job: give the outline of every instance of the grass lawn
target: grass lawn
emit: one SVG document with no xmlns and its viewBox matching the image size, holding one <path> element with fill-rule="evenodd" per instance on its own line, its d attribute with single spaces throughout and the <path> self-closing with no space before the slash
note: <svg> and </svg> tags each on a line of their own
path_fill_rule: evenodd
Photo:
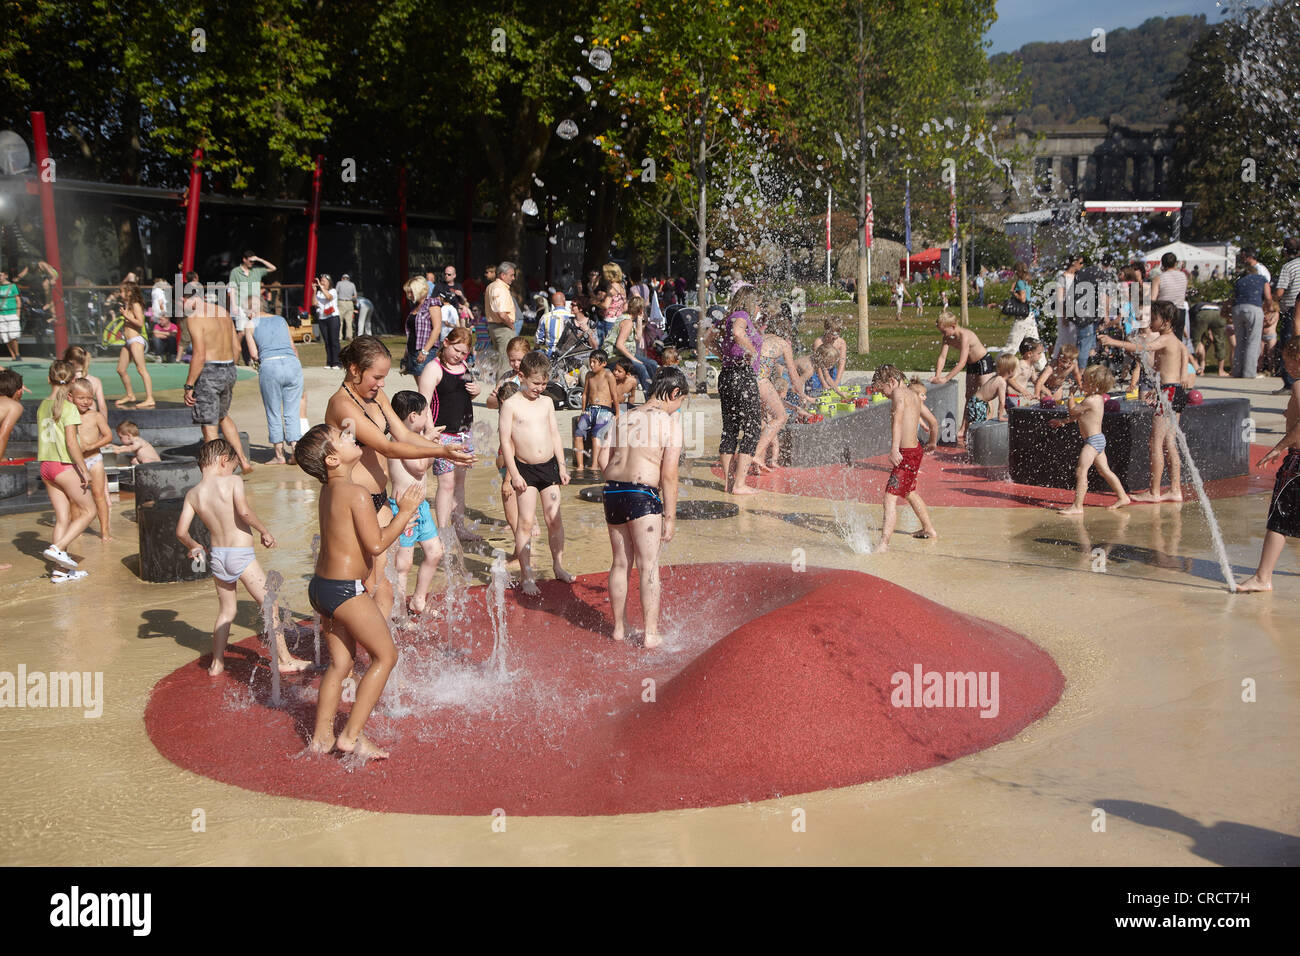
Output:
<svg viewBox="0 0 1300 956">
<path fill-rule="evenodd" d="M 941 310 L 938 306 L 927 306 L 921 319 L 916 317 L 914 306 L 905 307 L 901 321 L 896 321 L 894 306 L 872 306 L 869 313 L 870 353 L 863 355 L 858 354 L 856 303 L 847 302 L 810 306 L 803 320 L 798 345 L 810 352 L 814 340 L 822 333 L 822 320 L 833 315 L 843 320 L 848 353 L 847 370 L 868 371 L 888 362 L 906 371 L 933 369 L 940 347 L 940 339 L 935 322 Z M 999 347 L 1005 342 L 1011 324 L 1000 314 L 1000 307 L 970 307 L 969 311 L 971 327 L 986 346 Z M 948 364 L 950 368 L 956 356 L 950 354 Z"/>
</svg>

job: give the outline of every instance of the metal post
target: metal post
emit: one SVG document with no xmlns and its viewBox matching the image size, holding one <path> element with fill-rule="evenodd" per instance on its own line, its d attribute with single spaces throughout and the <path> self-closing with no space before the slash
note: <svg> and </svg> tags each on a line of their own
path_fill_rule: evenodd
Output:
<svg viewBox="0 0 1300 956">
<path fill-rule="evenodd" d="M 193 270 L 195 258 L 199 210 L 201 177 L 200 164 L 203 157 L 203 149 L 196 148 L 193 155 L 189 186 L 186 202 L 186 224 L 181 272 L 183 276 Z"/>
<path fill-rule="evenodd" d="M 323 156 L 317 154 L 315 162 L 311 200 L 307 211 L 310 217 L 306 263 L 306 279 L 304 285 L 303 311 L 310 314 L 315 275 L 317 256 L 319 213 Z"/>
<path fill-rule="evenodd" d="M 59 249 L 53 190 L 54 168 L 50 161 L 44 111 L 32 111 L 31 117 L 37 165 L 39 194 L 41 198 L 43 231 L 45 244 L 45 259 L 55 272 L 52 293 L 52 303 L 54 311 L 55 352 L 57 356 L 63 355 L 68 346 L 67 322 L 63 296 L 62 273 Z"/>
</svg>

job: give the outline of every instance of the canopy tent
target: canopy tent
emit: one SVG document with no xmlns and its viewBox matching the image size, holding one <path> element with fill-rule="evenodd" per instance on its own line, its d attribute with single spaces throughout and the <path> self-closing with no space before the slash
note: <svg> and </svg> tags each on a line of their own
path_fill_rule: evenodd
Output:
<svg viewBox="0 0 1300 956">
<path fill-rule="evenodd" d="M 1175 242 L 1144 252 L 1143 258 L 1149 269 L 1159 266 L 1161 258 L 1167 253 L 1173 253 L 1189 272 L 1199 265 L 1201 273 L 1208 275 L 1217 265 L 1221 275 L 1231 274 L 1237 250 L 1235 246 L 1225 245 L 1207 248 L 1203 248 L 1183 242 Z"/>
<path fill-rule="evenodd" d="M 939 267 L 944 250 L 938 247 L 934 247 L 899 260 L 899 276 L 903 275 L 909 272 L 921 272 L 933 270 Z"/>
</svg>

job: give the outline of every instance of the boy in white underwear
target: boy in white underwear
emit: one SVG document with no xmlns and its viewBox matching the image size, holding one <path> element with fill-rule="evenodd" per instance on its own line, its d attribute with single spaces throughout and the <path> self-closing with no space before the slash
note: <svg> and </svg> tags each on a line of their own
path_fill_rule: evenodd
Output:
<svg viewBox="0 0 1300 956">
<path fill-rule="evenodd" d="M 176 536 L 187 549 L 197 568 L 208 562 L 219 599 L 219 609 L 213 632 L 213 651 L 209 674 L 214 677 L 224 672 L 224 653 L 237 608 L 236 584 L 242 582 L 250 596 L 261 606 L 266 595 L 266 576 L 256 559 L 252 531 L 256 530 L 264 547 L 273 548 L 276 541 L 247 504 L 242 477 L 234 474 L 238 462 L 235 450 L 225 439 L 217 438 L 203 443 L 197 456 L 202 478 L 185 496 L 183 509 L 176 528 Z M 309 667 L 309 661 L 293 658 L 283 637 L 280 633 L 277 650 L 280 673 L 292 673 Z M 205 556 L 203 547 L 190 536 L 189 531 L 196 514 L 210 531 L 211 556 Z"/>
</svg>

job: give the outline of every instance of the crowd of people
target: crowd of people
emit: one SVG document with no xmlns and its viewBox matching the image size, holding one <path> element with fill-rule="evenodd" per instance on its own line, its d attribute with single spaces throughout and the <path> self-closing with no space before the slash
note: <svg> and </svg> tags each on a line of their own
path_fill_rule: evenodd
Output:
<svg viewBox="0 0 1300 956">
<path fill-rule="evenodd" d="M 237 362 L 245 355 L 255 363 L 276 463 L 296 464 L 324 485 L 318 506 L 322 542 L 308 597 L 325 624 L 331 664 L 322 682 L 313 749 L 387 756 L 364 736 L 365 721 L 397 659 L 388 623 L 394 602 L 406 602 L 412 615 L 427 613 L 444 535 L 476 547 L 481 541 L 465 523 L 465 478 L 480 456 L 494 453 L 523 593 L 539 594 L 531 543 L 540 504 L 555 580 L 568 584 L 560 489 L 572 479 L 549 392 L 557 351 L 578 344 L 586 356 L 581 412 L 574 427 L 575 468 L 600 473 L 611 549 L 610 587 L 616 640 L 627 639 L 628 574 L 639 569 L 646 647 L 660 643 L 658 548 L 674 534 L 677 472 L 683 445 L 679 410 L 690 389 L 676 349 L 664 347 L 653 317 L 678 291 L 607 264 L 570 289 L 556 289 L 534 308 L 535 337 L 522 336 L 525 313 L 513 290 L 517 267 L 504 261 L 466 291 L 452 266 L 408 281 L 405 352 L 399 367 L 415 384 L 387 395 L 393 355 L 357 316 L 355 285 L 320 275 L 313 291 L 329 367 L 344 373 L 320 424 L 309 428 L 298 347 L 286 318 L 269 311 L 259 290 L 274 266 L 249 251 L 231 276 L 226 303 L 206 300 L 196 281 L 181 310 L 191 349 L 184 394 L 204 439 L 198 458 L 203 478 L 188 496 L 177 538 L 197 553 L 188 522 L 199 516 L 213 535 L 209 560 L 219 598 L 210 671 L 219 674 L 239 581 L 259 600 L 266 580 L 254 557 L 255 533 L 268 548 L 275 539 L 248 505 L 240 475 L 252 470 L 230 412 Z M 1073 256 L 1058 276 L 1055 301 L 1032 294 L 1027 267 L 1016 264 L 1010 336 L 999 352 L 944 309 L 936 321 L 941 343 L 930 385 L 966 379 L 959 444 L 973 428 L 1023 403 L 1065 404 L 1069 414 L 1051 424 L 1077 426 L 1081 439 L 1075 500 L 1062 514 L 1082 514 L 1089 471 L 1095 468 L 1116 493 L 1113 509 L 1137 501 L 1182 501 L 1180 461 L 1172 434 L 1211 346 L 1226 338 L 1235 374 L 1252 377 L 1266 345 L 1279 357 L 1287 391 L 1286 433 L 1262 463 L 1287 456 L 1278 476 L 1259 570 L 1240 589 L 1267 589 L 1285 537 L 1299 535 L 1300 493 L 1300 338 L 1293 336 L 1300 280 L 1300 240 L 1286 240 L 1291 257 L 1274 283 L 1249 249 L 1242 256 L 1231 299 L 1212 306 L 1234 326 L 1207 323 L 1188 302 L 1188 277 L 1168 259 L 1151 278 L 1137 262 L 1112 275 L 1109 264 Z M 810 350 L 802 355 L 789 301 L 740 281 L 704 339 L 722 364 L 717 386 L 723 427 L 718 452 L 727 495 L 755 495 L 754 478 L 776 468 L 779 433 L 791 418 L 809 419 L 823 394 L 851 402 L 844 378 L 849 351 L 838 318 L 828 318 Z M 46 557 L 58 584 L 86 575 L 68 550 L 96 518 L 107 540 L 110 520 L 102 453 L 116 450 L 143 464 L 159 457 L 130 420 L 110 430 L 102 384 L 90 372 L 89 354 L 76 346 L 49 366 L 50 395 L 38 408 L 40 472 L 56 516 Z M 891 443 L 880 551 L 889 548 L 901 500 L 916 511 L 919 539 L 939 536 L 916 486 L 926 451 L 937 447 L 939 425 L 926 405 L 927 383 L 884 364 L 871 376 L 871 388 L 891 404 Z M 1157 405 L 1150 451 L 1151 489 L 1131 495 L 1109 466 L 1101 424 L 1106 400 L 1117 384 Z M 144 356 L 147 310 L 138 286 L 128 279 L 114 299 L 126 332 L 117 367 L 127 393 L 116 405 L 145 409 L 155 404 Z M 0 368 L 0 451 L 21 410 L 22 377 Z M 335 715 L 359 643 L 371 657 L 345 728 L 335 734 Z M 474 414 L 478 401 L 499 412 L 494 447 L 475 447 Z M 1039 322 L 1049 311 L 1058 322 L 1050 359 Z M 306 666 L 281 646 L 276 664 L 286 673 Z M 405 592 L 417 545 L 424 553 L 413 595 Z M 393 547 L 400 594 L 384 570 Z M 145 386 L 143 401 L 132 390 L 132 364 Z M 431 507 L 425 490 L 430 472 L 438 483 Z"/>
</svg>

